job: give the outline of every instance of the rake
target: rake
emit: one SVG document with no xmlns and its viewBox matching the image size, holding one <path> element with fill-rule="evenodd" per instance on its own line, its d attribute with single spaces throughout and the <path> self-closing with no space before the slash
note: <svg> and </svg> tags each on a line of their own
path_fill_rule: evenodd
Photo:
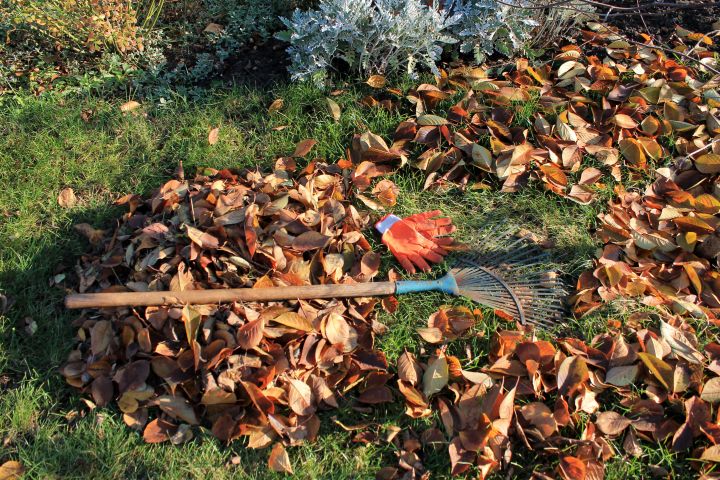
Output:
<svg viewBox="0 0 720 480">
<path fill-rule="evenodd" d="M 524 324 L 530 324 L 550 328 L 562 320 L 564 311 L 563 299 L 565 292 L 557 273 L 546 269 L 547 254 L 526 236 L 517 236 L 508 230 L 500 234 L 488 233 L 477 241 L 483 247 L 457 257 L 455 266 L 443 277 L 435 280 L 421 281 L 376 282 L 353 284 L 335 284 L 280 287 L 171 291 L 94 293 L 69 295 L 65 299 L 65 306 L 70 309 L 168 305 L 177 304 L 208 304 L 241 301 L 272 301 L 306 299 L 364 297 L 436 291 L 468 298 L 483 305 L 500 311 Z"/>
</svg>

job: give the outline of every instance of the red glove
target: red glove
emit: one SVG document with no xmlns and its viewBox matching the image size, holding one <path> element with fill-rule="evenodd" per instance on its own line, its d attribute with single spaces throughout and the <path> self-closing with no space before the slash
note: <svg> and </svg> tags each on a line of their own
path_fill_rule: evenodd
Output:
<svg viewBox="0 0 720 480">
<path fill-rule="evenodd" d="M 427 262 L 440 263 L 448 252 L 433 241 L 416 230 L 408 223 L 394 215 L 386 215 L 374 226 L 382 235 L 382 241 L 388 248 L 404 269 L 410 273 L 416 273 L 415 265 L 424 271 L 429 271 L 431 267 Z"/>
<path fill-rule="evenodd" d="M 438 245 L 448 246 L 454 244 L 454 239 L 448 236 L 456 231 L 456 226 L 452 225 L 452 220 L 448 217 L 438 217 L 442 214 L 440 210 L 434 210 L 432 211 L 415 214 L 402 219 L 423 236 L 431 240 Z"/>
</svg>

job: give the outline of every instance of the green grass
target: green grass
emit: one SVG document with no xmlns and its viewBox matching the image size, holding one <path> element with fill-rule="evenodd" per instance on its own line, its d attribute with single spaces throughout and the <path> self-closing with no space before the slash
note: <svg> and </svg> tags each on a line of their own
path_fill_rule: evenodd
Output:
<svg viewBox="0 0 720 480">
<path fill-rule="evenodd" d="M 333 122 L 326 109 L 324 93 L 308 85 L 291 85 L 264 92 L 247 89 L 212 94 L 203 100 L 191 103 L 177 96 L 165 104 L 145 104 L 132 114 L 122 114 L 118 106 L 128 99 L 77 98 L 70 99 L 19 97 L 0 106 L 0 288 L 14 304 L 0 321 L 0 462 L 17 458 L 28 468 L 28 478 L 279 478 L 266 468 L 267 451 L 248 451 L 240 440 L 228 447 L 218 444 L 207 431 L 199 431 L 193 441 L 181 446 L 144 444 L 140 435 L 123 425 L 120 413 L 113 407 L 90 411 L 57 372 L 72 346 L 74 313 L 62 309 L 63 284 L 50 286 L 52 276 L 71 271 L 87 244 L 71 227 L 84 221 L 100 228 L 111 228 L 120 210 L 111 201 L 127 193 L 147 194 L 171 177 L 181 159 L 189 176 L 199 167 L 271 167 L 276 157 L 291 154 L 297 141 L 307 138 L 319 140 L 311 154 L 333 162 L 344 156 L 353 134 L 369 129 L 389 139 L 404 113 L 359 107 L 359 99 L 370 92 L 367 87 L 345 86 L 346 93 L 334 98 L 343 110 L 341 122 Z M 423 176 L 409 167 L 392 177 L 402 191 L 395 211 L 402 215 L 437 207 L 454 218 L 460 239 L 471 242 L 491 218 L 516 224 L 555 240 L 554 262 L 570 283 L 590 265 L 597 246 L 590 232 L 605 201 L 582 207 L 532 185 L 518 194 L 478 191 L 422 192 Z M 353 434 L 333 424 L 332 415 L 348 425 L 371 421 L 379 431 L 390 425 L 425 425 L 434 419 L 410 421 L 397 404 L 369 414 L 359 414 L 347 405 L 324 416 L 319 442 L 289 449 L 297 478 L 372 478 L 379 466 L 396 464 L 393 446 L 352 443 Z M 424 346 L 415 331 L 439 305 L 452 301 L 440 295 L 413 295 L 403 298 L 396 314 L 380 313 L 380 320 L 391 328 L 378 342 L 392 363 L 404 349 L 418 351 Z M 672 455 L 661 449 L 648 449 L 648 457 L 640 460 L 617 458 L 608 464 L 608 478 L 625 478 L 626 472 L 649 477 L 647 463 L 657 463 L 681 476 L 683 472 Z M 583 321 L 571 320 L 562 331 L 587 337 L 602 330 L 607 318 L 621 318 L 631 310 L 608 308 Z M 487 311 L 487 322 L 468 343 L 477 361 L 486 355 L 491 334 L 502 324 Z M 433 478 L 446 478 L 450 469 L 446 449 L 425 455 L 424 464 L 433 471 Z M 530 474 L 521 467 L 547 459 L 518 449 L 514 477 L 523 478 Z M 79 203 L 69 210 L 56 204 L 59 190 L 72 186 Z M 26 316 L 36 320 L 39 329 L 31 337 L 21 326 Z M 266 108 L 276 98 L 284 98 L 286 108 L 271 116 Z M 209 129 L 220 126 L 220 141 L 211 147 L 207 140 Z M 450 351 L 465 359 L 465 340 L 450 345 Z M 536 106 L 528 106 L 522 115 L 527 122 Z M 383 254 L 383 268 L 391 266 L 390 255 Z M 83 110 L 93 110 L 88 122 L 82 119 Z M 229 463 L 233 456 L 240 457 L 237 466 Z"/>
</svg>

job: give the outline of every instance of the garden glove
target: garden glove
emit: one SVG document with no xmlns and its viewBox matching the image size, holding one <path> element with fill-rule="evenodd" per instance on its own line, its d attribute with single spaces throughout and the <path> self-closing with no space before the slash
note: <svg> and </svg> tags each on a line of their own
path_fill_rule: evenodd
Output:
<svg viewBox="0 0 720 480">
<path fill-rule="evenodd" d="M 429 271 L 431 267 L 427 262 L 440 263 L 448 252 L 441 247 L 432 240 L 424 236 L 400 218 L 394 215 L 386 215 L 374 226 L 382 235 L 382 243 L 385 244 L 404 269 L 410 273 L 416 273 L 416 266 L 424 271 Z"/>
<path fill-rule="evenodd" d="M 449 217 L 438 217 L 442 214 L 440 210 L 432 210 L 434 211 L 420 213 L 409 216 L 402 220 L 409 225 L 426 238 L 431 240 L 438 245 L 449 246 L 454 243 L 454 239 L 448 236 L 457 230 Z"/>
</svg>

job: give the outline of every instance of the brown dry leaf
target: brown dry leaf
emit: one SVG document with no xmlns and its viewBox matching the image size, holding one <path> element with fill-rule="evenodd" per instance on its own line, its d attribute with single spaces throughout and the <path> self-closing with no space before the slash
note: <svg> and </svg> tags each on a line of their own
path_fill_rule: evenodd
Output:
<svg viewBox="0 0 720 480">
<path fill-rule="evenodd" d="M 406 351 L 398 357 L 397 365 L 398 377 L 402 380 L 407 382 L 416 387 L 422 379 L 423 372 L 420 365 L 412 353 Z"/>
<path fill-rule="evenodd" d="M 442 330 L 436 327 L 421 327 L 417 329 L 418 334 L 427 342 L 433 344 L 439 344 L 444 342 L 445 338 Z"/>
<path fill-rule="evenodd" d="M 595 422 L 599 430 L 606 435 L 611 436 L 616 436 L 623 432 L 628 426 L 632 424 L 632 420 L 627 418 L 622 415 L 612 411 L 607 411 L 598 414 Z"/>
<path fill-rule="evenodd" d="M 620 366 L 610 368 L 607 372 L 605 378 L 606 383 L 620 387 L 626 387 L 632 385 L 635 381 L 639 373 L 639 366 L 635 364 L 634 365 Z"/>
<path fill-rule="evenodd" d="M 61 190 L 57 198 L 58 203 L 61 207 L 66 208 L 71 208 L 77 204 L 77 198 L 72 188 L 67 187 Z"/>
<path fill-rule="evenodd" d="M 573 185 L 569 193 L 568 194 L 568 198 L 579 204 L 583 205 L 587 205 L 593 202 L 596 196 L 595 192 L 586 185 Z"/>
<path fill-rule="evenodd" d="M 713 377 L 704 384 L 701 394 L 701 398 L 706 401 L 712 404 L 720 403 L 720 377 Z"/>
<path fill-rule="evenodd" d="M 384 76 L 380 75 L 371 75 L 366 82 L 366 83 L 373 88 L 378 89 L 382 88 L 384 87 L 386 83 L 386 79 Z"/>
<path fill-rule="evenodd" d="M 183 421 L 191 425 L 198 425 L 199 421 L 192 406 L 182 397 L 175 395 L 162 395 L 152 401 L 153 404 L 158 406 L 166 413 L 172 417 Z"/>
<path fill-rule="evenodd" d="M 700 460 L 717 463 L 720 463 L 720 445 L 714 445 L 704 450 L 700 458 Z"/>
<path fill-rule="evenodd" d="M 352 327 L 348 323 L 341 315 L 333 312 L 327 318 L 325 325 L 325 335 L 329 342 L 333 345 L 339 346 L 342 352 L 350 352 L 357 346 L 357 331 Z"/>
<path fill-rule="evenodd" d="M 240 347 L 246 350 L 250 350 L 259 346 L 263 338 L 265 323 L 264 319 L 261 318 L 256 320 L 250 321 L 238 329 L 237 334 L 237 342 Z"/>
<path fill-rule="evenodd" d="M 282 443 L 276 442 L 273 446 L 269 456 L 268 463 L 269 468 L 277 473 L 294 474 L 289 457 Z"/>
<path fill-rule="evenodd" d="M 308 155 L 308 154 L 317 143 L 317 141 L 313 139 L 306 139 L 301 141 L 296 145 L 296 149 L 292 155 L 292 157 L 304 157 Z"/>
<path fill-rule="evenodd" d="M 662 337 L 668 344 L 674 353 L 691 363 L 700 364 L 704 361 L 703 355 L 698 351 L 696 347 L 685 335 L 682 331 L 677 329 L 661 319 L 661 333 Z"/>
<path fill-rule="evenodd" d="M 107 320 L 100 320 L 91 328 L 91 350 L 95 355 L 100 356 L 104 355 L 112 343 L 114 336 L 112 329 L 112 323 Z"/>
<path fill-rule="evenodd" d="M 293 249 L 302 252 L 320 249 L 324 248 L 330 241 L 330 238 L 315 231 L 308 231 L 300 235 L 293 240 L 292 245 Z"/>
<path fill-rule="evenodd" d="M 223 33 L 224 29 L 225 28 L 221 25 L 213 22 L 207 24 L 205 28 L 203 30 L 204 33 L 210 33 L 215 35 L 219 35 Z"/>
<path fill-rule="evenodd" d="M 143 438 L 146 443 L 161 443 L 170 439 L 170 435 L 174 433 L 174 425 L 160 419 L 155 419 L 147 424 L 143 433 Z"/>
<path fill-rule="evenodd" d="M 10 460 L 0 465 L 0 480 L 17 480 L 21 479 L 25 472 L 25 468 L 21 463 L 17 461 Z"/>
<path fill-rule="evenodd" d="M 591 185 L 597 182 L 602 176 L 602 172 L 594 167 L 590 167 L 582 171 L 579 182 L 580 185 Z"/>
<path fill-rule="evenodd" d="M 553 413 L 548 406 L 541 402 L 532 402 L 521 407 L 520 412 L 525 420 L 527 421 L 537 428 L 544 438 L 551 436 L 557 430 L 557 424 L 553 416 Z"/>
<path fill-rule="evenodd" d="M 557 376 L 557 382 L 560 393 L 564 395 L 571 395 L 580 388 L 583 384 L 589 380 L 589 373 L 587 364 L 583 358 L 574 356 L 570 356 L 563 360 L 558 369 Z"/>
<path fill-rule="evenodd" d="M 293 411 L 299 415 L 306 416 L 315 412 L 314 400 L 311 388 L 304 382 L 294 379 L 288 379 L 288 404 Z"/>
<path fill-rule="evenodd" d="M 202 248 L 207 249 L 217 249 L 220 244 L 218 239 L 214 236 L 208 233 L 194 227 L 187 225 L 187 234 L 190 239 L 196 244 Z"/>
<path fill-rule="evenodd" d="M 97 245 L 101 243 L 105 236 L 105 230 L 96 229 L 90 225 L 86 223 L 81 223 L 73 226 L 73 228 L 87 238 L 89 242 L 93 245 Z"/>
<path fill-rule="evenodd" d="M 298 314 L 294 312 L 286 312 L 272 319 L 272 321 L 293 329 L 301 330 L 307 332 L 311 332 L 315 330 L 311 322 L 307 318 L 303 317 Z"/>
<path fill-rule="evenodd" d="M 215 127 L 210 130 L 208 136 L 208 142 L 210 145 L 214 145 L 218 142 L 219 138 L 219 127 Z"/>
</svg>

